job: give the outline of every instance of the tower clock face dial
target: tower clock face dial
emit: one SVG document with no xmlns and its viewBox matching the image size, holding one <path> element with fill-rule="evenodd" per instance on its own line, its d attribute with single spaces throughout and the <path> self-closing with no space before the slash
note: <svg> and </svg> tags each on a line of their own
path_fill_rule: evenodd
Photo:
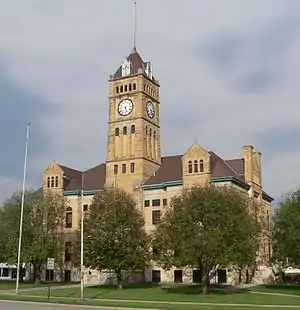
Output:
<svg viewBox="0 0 300 310">
<path fill-rule="evenodd" d="M 147 103 L 146 109 L 147 111 L 147 115 L 150 117 L 148 118 L 153 118 L 155 114 L 155 110 L 153 102 L 149 100 Z"/>
<path fill-rule="evenodd" d="M 133 108 L 133 102 L 129 99 L 125 99 L 121 101 L 118 106 L 118 113 L 122 116 L 127 116 L 132 112 Z"/>
</svg>

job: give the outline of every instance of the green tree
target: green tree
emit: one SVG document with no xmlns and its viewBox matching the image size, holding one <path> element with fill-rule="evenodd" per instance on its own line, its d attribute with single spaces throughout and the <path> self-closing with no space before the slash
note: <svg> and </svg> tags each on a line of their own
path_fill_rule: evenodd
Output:
<svg viewBox="0 0 300 310">
<path fill-rule="evenodd" d="M 171 203 L 172 207 L 165 215 L 154 234 L 153 238 L 156 249 L 156 253 L 155 258 L 163 268 L 169 269 L 173 266 L 180 267 L 188 267 L 199 270 L 202 274 L 202 291 L 206 294 L 209 283 L 209 273 L 219 267 L 237 266 L 239 267 L 251 264 L 255 259 L 258 248 L 259 232 L 259 226 L 251 214 L 251 208 L 256 208 L 244 194 L 237 190 L 232 188 L 222 187 L 217 187 L 213 185 L 209 185 L 205 187 L 194 187 L 189 190 L 185 190 L 182 195 L 173 199 Z"/>
<path fill-rule="evenodd" d="M 85 219 L 84 226 L 84 247 L 85 265 L 100 270 L 110 270 L 114 272 L 117 278 L 118 284 L 118 288 L 122 289 L 124 271 L 142 270 L 149 263 L 149 239 L 144 229 L 144 222 L 142 214 L 138 210 L 134 200 L 131 195 L 120 189 L 114 188 L 109 188 L 94 197 L 90 210 Z"/>
<path fill-rule="evenodd" d="M 275 261 L 280 263 L 280 265 L 285 266 L 287 263 L 296 266 L 300 266 L 300 186 L 299 188 L 286 194 L 281 200 L 278 207 L 275 212 L 273 219 L 272 232 L 273 258 Z"/>
<path fill-rule="evenodd" d="M 64 246 L 64 242 L 65 236 L 63 226 L 64 228 L 65 201 L 60 195 L 53 193 L 44 194 L 40 191 L 29 190 L 25 194 L 22 241 L 21 262 L 31 263 L 34 268 L 36 281 L 39 282 L 41 278 L 42 267 L 46 262 L 48 257 L 52 257 L 61 262 Z M 19 226 L 21 207 L 21 193 L 15 193 L 12 197 L 5 202 L 0 214 L 1 231 L 0 242 L 5 243 L 5 261 L 9 263 L 16 264 L 17 260 L 18 243 L 19 235 Z"/>
</svg>

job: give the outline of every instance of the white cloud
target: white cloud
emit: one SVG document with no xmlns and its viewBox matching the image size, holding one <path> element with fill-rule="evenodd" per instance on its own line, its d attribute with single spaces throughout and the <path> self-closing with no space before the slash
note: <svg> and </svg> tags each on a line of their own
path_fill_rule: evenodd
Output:
<svg viewBox="0 0 300 310">
<path fill-rule="evenodd" d="M 300 50 L 300 41 L 296 38 L 299 16 L 295 16 L 297 1 L 251 0 L 204 1 L 192 0 L 177 2 L 170 0 L 140 0 L 138 4 L 138 49 L 144 58 L 152 60 L 155 72 L 161 83 L 161 105 L 163 148 L 165 153 L 183 152 L 196 139 L 205 147 L 227 157 L 236 157 L 242 155 L 242 144 L 257 142 L 260 150 L 264 153 L 264 145 L 259 144 L 261 133 L 282 126 L 294 126 L 300 122 L 300 116 L 297 100 L 300 94 L 296 84 L 300 77 L 298 57 Z M 51 151 L 33 160 L 35 164 L 34 173 L 41 172 L 54 158 L 61 163 L 84 169 L 105 160 L 108 104 L 108 77 L 132 49 L 132 0 L 101 1 L 97 0 L 1 0 L 0 23 L 0 57 L 5 59 L 7 69 L 16 84 L 25 87 L 53 104 L 53 109 L 58 109 L 54 118 L 43 114 L 36 122 L 36 129 L 46 134 Z M 279 158 L 270 154 L 263 160 L 275 163 L 264 168 L 266 190 L 275 195 L 286 186 L 285 180 L 292 175 L 291 180 L 300 183 L 300 178 L 295 169 L 276 171 L 276 177 L 270 177 L 278 162 L 296 160 L 297 156 L 291 155 L 288 151 Z M 213 46 L 226 39 L 236 39 L 239 45 L 232 52 L 233 62 L 227 71 L 217 66 L 216 59 L 205 57 L 205 47 Z M 259 92 L 241 91 L 241 83 L 251 83 L 253 75 L 269 80 L 269 86 Z M 218 52 L 222 54 L 222 46 Z"/>
</svg>

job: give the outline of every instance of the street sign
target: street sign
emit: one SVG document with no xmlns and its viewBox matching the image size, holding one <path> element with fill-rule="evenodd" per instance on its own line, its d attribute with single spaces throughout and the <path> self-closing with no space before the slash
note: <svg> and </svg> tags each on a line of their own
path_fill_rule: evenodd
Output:
<svg viewBox="0 0 300 310">
<path fill-rule="evenodd" d="M 55 261 L 54 258 L 48 258 L 47 261 L 47 270 L 54 270 Z"/>
</svg>

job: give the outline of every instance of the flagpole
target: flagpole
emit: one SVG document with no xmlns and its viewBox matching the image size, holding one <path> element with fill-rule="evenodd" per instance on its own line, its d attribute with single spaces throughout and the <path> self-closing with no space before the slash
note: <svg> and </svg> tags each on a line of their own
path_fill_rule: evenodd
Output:
<svg viewBox="0 0 300 310">
<path fill-rule="evenodd" d="M 82 302 L 84 298 L 84 254 L 84 236 L 83 231 L 84 225 L 83 227 L 84 217 L 84 207 L 83 200 L 84 194 L 83 196 L 84 180 L 84 171 L 82 174 L 81 197 L 81 265 L 81 291 L 80 298 Z"/>
<path fill-rule="evenodd" d="M 25 153 L 24 161 L 23 178 L 22 192 L 21 201 L 21 210 L 20 219 L 19 234 L 18 249 L 17 270 L 16 289 L 16 293 L 17 295 L 19 290 L 20 270 L 20 263 L 21 253 L 22 239 L 23 221 L 24 205 L 25 195 L 26 183 L 27 165 L 28 147 L 29 135 L 30 127 L 31 123 L 29 121 L 27 124 L 26 134 Z"/>
</svg>

